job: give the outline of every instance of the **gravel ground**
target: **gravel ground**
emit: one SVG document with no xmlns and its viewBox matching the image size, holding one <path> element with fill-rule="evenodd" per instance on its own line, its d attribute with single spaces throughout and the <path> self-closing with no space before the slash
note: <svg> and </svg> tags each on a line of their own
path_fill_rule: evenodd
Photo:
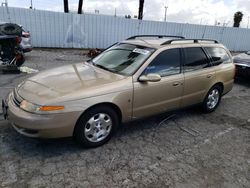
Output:
<svg viewBox="0 0 250 188">
<path fill-rule="evenodd" d="M 93 149 L 84 149 L 75 144 L 72 139 L 40 140 L 27 138 L 19 135 L 0 115 L 0 187 L 110 187 L 216 187 L 221 188 L 250 187 L 250 83 L 239 79 L 230 93 L 223 97 L 221 104 L 215 113 L 207 114 L 202 114 L 197 107 L 180 111 L 173 114 L 166 114 L 122 125 L 112 140 L 107 144 L 101 147 Z M 26 66 L 40 70 L 70 63 L 80 62 L 86 59 L 81 50 L 54 50 L 36 49 L 27 55 Z M 8 92 L 22 80 L 30 75 L 23 73 L 14 75 L 6 74 L 0 74 L 0 98 L 5 97 Z"/>
</svg>

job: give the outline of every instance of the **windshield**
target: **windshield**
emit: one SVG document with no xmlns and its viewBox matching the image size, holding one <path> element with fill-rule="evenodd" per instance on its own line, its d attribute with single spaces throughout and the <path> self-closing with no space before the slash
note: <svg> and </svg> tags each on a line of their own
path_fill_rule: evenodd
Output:
<svg viewBox="0 0 250 188">
<path fill-rule="evenodd" d="M 130 44 L 121 43 L 113 46 L 106 50 L 102 53 L 93 59 L 92 62 L 94 65 L 109 71 L 125 75 L 132 75 L 144 62 L 154 51 L 154 49 L 146 47 L 138 46 Z"/>
</svg>

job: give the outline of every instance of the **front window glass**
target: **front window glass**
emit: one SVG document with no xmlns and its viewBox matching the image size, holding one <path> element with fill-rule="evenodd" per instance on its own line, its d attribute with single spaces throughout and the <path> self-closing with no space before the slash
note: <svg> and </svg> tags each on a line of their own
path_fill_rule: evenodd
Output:
<svg viewBox="0 0 250 188">
<path fill-rule="evenodd" d="M 181 58 L 180 57 L 180 49 L 170 49 L 160 53 L 149 65 L 146 69 L 144 74 L 155 73 L 156 73 L 162 76 L 166 76 L 180 73 Z"/>
<path fill-rule="evenodd" d="M 132 75 L 144 62 L 154 51 L 154 50 L 155 49 L 146 47 L 138 46 L 131 44 L 119 43 L 121 44 L 117 44 L 106 50 L 102 53 L 93 59 L 92 62 L 94 65 L 109 71 L 125 75 Z"/>
</svg>

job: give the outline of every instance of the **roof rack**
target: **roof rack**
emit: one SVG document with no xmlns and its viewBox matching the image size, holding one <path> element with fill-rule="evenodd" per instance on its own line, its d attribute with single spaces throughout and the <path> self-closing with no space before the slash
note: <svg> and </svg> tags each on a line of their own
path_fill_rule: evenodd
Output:
<svg viewBox="0 0 250 188">
<path fill-rule="evenodd" d="M 161 45 L 165 45 L 170 44 L 173 42 L 178 41 L 193 41 L 193 43 L 199 43 L 199 41 L 206 41 L 210 42 L 219 43 L 217 40 L 207 39 L 171 39 L 173 40 L 169 40 L 162 43 Z"/>
<path fill-rule="evenodd" d="M 150 37 L 161 38 L 166 38 L 167 37 L 172 38 L 170 37 L 175 38 L 184 39 L 186 38 L 182 36 L 168 35 L 134 35 L 136 36 L 132 36 L 126 39 L 126 40 L 137 39 L 135 38 L 146 37 Z"/>
</svg>

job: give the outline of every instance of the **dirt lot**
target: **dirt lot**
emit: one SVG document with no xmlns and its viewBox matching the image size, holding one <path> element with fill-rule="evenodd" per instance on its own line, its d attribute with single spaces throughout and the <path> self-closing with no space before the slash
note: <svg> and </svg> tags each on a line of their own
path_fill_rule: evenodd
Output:
<svg viewBox="0 0 250 188">
<path fill-rule="evenodd" d="M 221 104 L 215 113 L 207 114 L 202 114 L 198 108 L 192 108 L 180 111 L 174 114 L 167 114 L 146 119 L 121 126 L 117 134 L 107 145 L 94 149 L 82 149 L 70 139 L 50 140 L 39 140 L 27 138 L 17 134 L 9 124 L 0 115 L 0 187 L 110 187 L 216 187 L 220 188 L 250 187 L 250 85 L 245 80 L 237 81 L 232 91 L 227 95 L 223 97 Z M 37 49 L 27 55 L 26 66 L 40 70 L 65 64 L 79 62 L 85 59 L 81 50 L 41 50 Z M 0 98 L 4 98 L 10 90 L 29 75 L 23 73 L 18 75 L 6 75 L 0 74 Z"/>
</svg>

